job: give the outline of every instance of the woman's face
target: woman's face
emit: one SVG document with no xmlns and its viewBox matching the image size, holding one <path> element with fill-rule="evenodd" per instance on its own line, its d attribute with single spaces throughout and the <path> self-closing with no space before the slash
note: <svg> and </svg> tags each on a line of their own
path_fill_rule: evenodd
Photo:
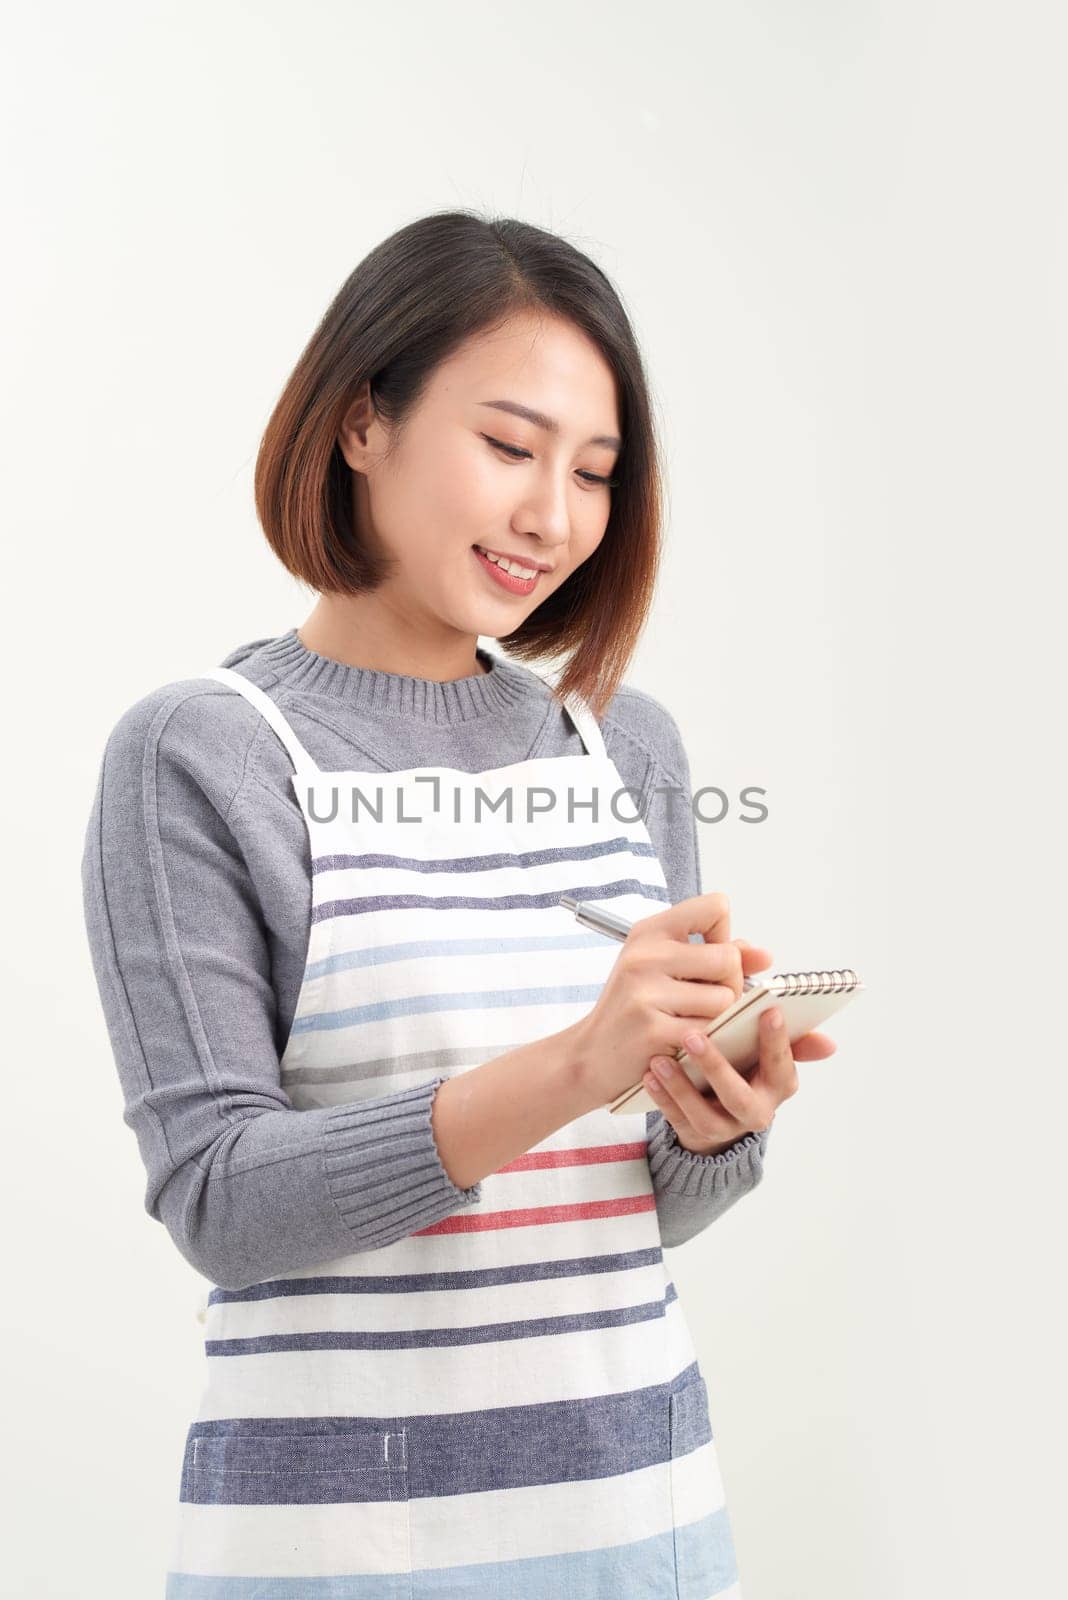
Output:
<svg viewBox="0 0 1068 1600">
<path fill-rule="evenodd" d="M 354 509 L 360 534 L 371 548 L 395 558 L 395 572 L 373 595 L 394 613 L 400 625 L 445 641 L 451 634 L 497 638 L 509 634 L 594 552 L 606 531 L 612 499 L 611 479 L 618 454 L 620 431 L 614 375 L 596 346 L 572 324 L 557 317 L 525 315 L 470 340 L 434 372 L 391 457 L 384 457 L 389 434 L 365 396 L 350 409 L 338 440 L 353 472 Z M 475 547 L 542 569 L 533 581 L 504 581 Z M 521 407 L 540 414 L 552 427 L 519 413 Z"/>
</svg>

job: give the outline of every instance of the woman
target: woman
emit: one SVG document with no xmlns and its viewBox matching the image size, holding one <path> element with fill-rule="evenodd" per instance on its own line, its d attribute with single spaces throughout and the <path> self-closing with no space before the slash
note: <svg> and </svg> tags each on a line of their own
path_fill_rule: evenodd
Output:
<svg viewBox="0 0 1068 1600">
<path fill-rule="evenodd" d="M 722 1595 L 740 1592 L 701 1372 L 661 1249 L 692 1237 L 759 1182 L 770 1118 L 798 1083 L 793 1059 L 831 1053 L 823 1034 L 790 1046 L 769 1029 L 750 1082 L 706 1045 L 707 1093 L 656 1072 L 771 956 L 731 936 L 724 897 L 701 894 L 693 817 L 681 828 L 656 792 L 690 788 L 676 725 L 658 701 L 620 683 L 650 606 L 660 535 L 659 478 L 645 377 L 625 312 L 602 271 L 565 241 L 525 223 L 444 212 L 404 227 L 360 263 L 322 319 L 269 420 L 256 468 L 257 513 L 275 554 L 319 598 L 301 628 L 238 648 L 219 669 L 155 690 L 124 713 L 108 739 L 83 859 L 87 928 L 127 1108 L 148 1172 L 147 1208 L 206 1279 L 206 1386 L 187 1440 L 167 1596 L 313 1595 Z M 568 892 L 639 923 L 622 946 L 582 927 L 558 902 Z M 642 1078 L 660 1109 L 639 1120 L 606 1107 Z M 564 657 L 556 690 L 522 662 Z"/>
</svg>

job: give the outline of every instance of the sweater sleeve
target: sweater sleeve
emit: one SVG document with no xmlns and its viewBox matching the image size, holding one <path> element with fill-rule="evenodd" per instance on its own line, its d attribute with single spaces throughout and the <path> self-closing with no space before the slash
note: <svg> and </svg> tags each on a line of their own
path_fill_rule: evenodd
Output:
<svg viewBox="0 0 1068 1600">
<path fill-rule="evenodd" d="M 744 1135 L 722 1151 L 702 1156 L 689 1151 L 679 1143 L 672 1125 L 660 1110 L 646 1113 L 649 1161 L 663 1246 L 670 1248 L 688 1242 L 760 1183 L 770 1129 Z M 631 698 L 642 703 L 629 712 L 630 727 L 652 751 L 643 802 L 643 816 L 662 863 L 672 904 L 703 893 L 697 824 L 691 803 L 691 777 L 687 755 L 678 728 L 668 711 L 650 695 L 631 690 Z"/>
<path fill-rule="evenodd" d="M 249 741 L 223 738 L 195 773 L 167 729 L 184 702 L 180 685 L 138 701 L 119 721 L 106 742 L 85 836 L 82 866 L 84 920 L 97 984 L 125 1103 L 124 1120 L 135 1133 L 147 1176 L 145 1210 L 164 1224 L 185 1260 L 215 1285 L 234 1289 L 353 1252 L 383 1247 L 479 1200 L 481 1184 L 463 1190 L 452 1182 L 436 1150 L 430 1112 L 441 1077 L 411 1089 L 335 1107 L 296 1111 L 281 1085 L 271 964 L 271 933 L 228 820 L 240 790 Z"/>
</svg>

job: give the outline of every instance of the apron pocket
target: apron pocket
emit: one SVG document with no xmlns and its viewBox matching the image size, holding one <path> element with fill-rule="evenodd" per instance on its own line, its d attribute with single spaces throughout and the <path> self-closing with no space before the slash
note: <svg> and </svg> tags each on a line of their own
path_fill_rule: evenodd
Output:
<svg viewBox="0 0 1068 1600">
<path fill-rule="evenodd" d="M 189 1445 L 192 1498 L 196 1503 L 263 1504 L 359 1503 L 381 1500 L 407 1499 L 406 1432 L 370 1428 L 364 1432 L 342 1434 L 194 1435 Z"/>
<path fill-rule="evenodd" d="M 407 1430 L 360 1423 L 348 1431 L 328 1434 L 192 1433 L 187 1441 L 181 1491 L 184 1533 L 178 1570 L 280 1578 L 340 1574 L 377 1580 L 383 1597 L 406 1597 L 410 1594 L 411 1543 Z"/>
</svg>

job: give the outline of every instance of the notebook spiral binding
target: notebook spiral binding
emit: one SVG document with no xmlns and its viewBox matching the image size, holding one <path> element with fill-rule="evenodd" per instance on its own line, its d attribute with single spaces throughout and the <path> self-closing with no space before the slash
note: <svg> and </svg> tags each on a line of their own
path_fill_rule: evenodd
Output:
<svg viewBox="0 0 1068 1600">
<path fill-rule="evenodd" d="M 861 987 L 858 975 L 853 969 L 837 969 L 830 971 L 779 973 L 765 979 L 758 975 L 754 981 L 765 984 L 780 993 L 822 993 L 844 991 Z"/>
</svg>

